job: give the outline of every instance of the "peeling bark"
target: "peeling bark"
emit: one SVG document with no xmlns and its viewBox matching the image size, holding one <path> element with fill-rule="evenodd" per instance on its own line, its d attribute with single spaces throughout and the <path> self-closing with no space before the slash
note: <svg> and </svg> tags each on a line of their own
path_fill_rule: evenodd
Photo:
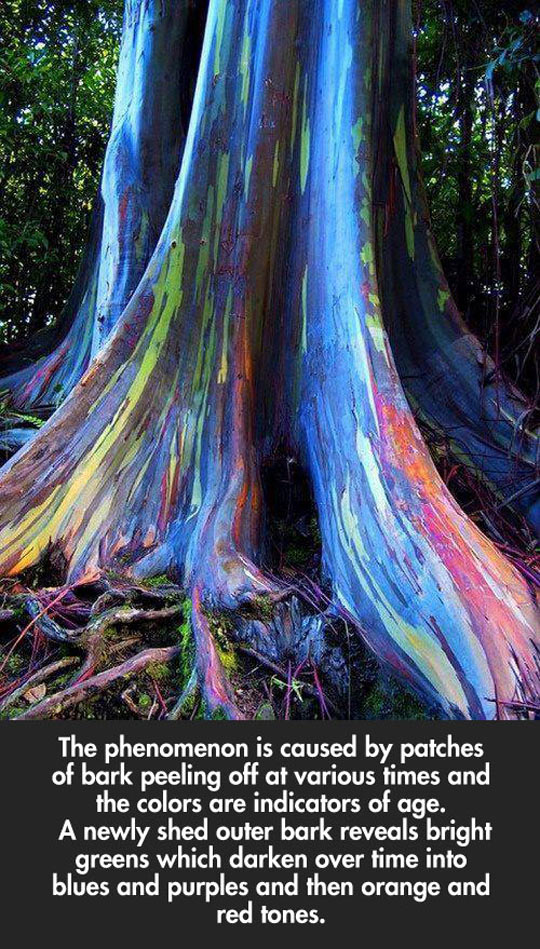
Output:
<svg viewBox="0 0 540 949">
<path fill-rule="evenodd" d="M 261 478 L 262 464 L 283 445 L 302 465 L 312 484 L 322 537 L 324 572 L 338 607 L 344 608 L 381 659 L 451 716 L 481 719 L 508 713 L 516 700 L 531 702 L 538 691 L 535 602 L 527 584 L 463 514 L 438 477 L 402 389 L 383 322 L 378 285 L 389 308 L 385 269 L 377 276 L 373 190 L 380 174 L 380 143 L 373 103 L 380 46 L 391 45 L 390 21 L 379 20 L 386 3 L 324 0 L 317 18 L 307 0 L 211 0 L 189 129 L 170 211 L 145 276 L 79 384 L 36 437 L 0 474 L 0 570 L 15 575 L 38 561 L 51 542 L 62 547 L 71 581 L 88 581 L 112 564 L 140 577 L 173 571 L 191 593 L 196 675 L 209 713 L 221 708 L 232 717 L 238 714 L 207 613 L 208 608 L 234 610 L 264 594 L 270 603 L 285 594 L 264 571 L 266 531 Z"/>
<path fill-rule="evenodd" d="M 53 408 L 65 398 L 84 373 L 90 361 L 109 334 L 140 281 L 157 242 L 170 205 L 188 124 L 196 53 L 207 0 L 163 4 L 161 0 L 127 0 L 125 11 L 114 111 L 101 184 L 87 250 L 71 296 L 55 332 L 46 331 L 28 342 L 24 366 L 7 364 L 0 382 L 0 391 L 8 391 L 15 406 L 27 410 L 38 407 Z"/>
</svg>

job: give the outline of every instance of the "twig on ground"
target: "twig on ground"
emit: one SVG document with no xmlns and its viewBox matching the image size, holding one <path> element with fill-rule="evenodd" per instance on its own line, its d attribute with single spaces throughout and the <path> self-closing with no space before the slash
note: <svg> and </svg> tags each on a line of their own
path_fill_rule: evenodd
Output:
<svg viewBox="0 0 540 949">
<path fill-rule="evenodd" d="M 278 665 L 253 648 L 239 644 L 238 648 L 242 653 L 256 660 L 261 664 L 280 677 L 282 681 L 287 681 L 287 673 Z M 320 696 L 318 690 L 309 683 L 302 680 L 302 687 L 305 694 L 320 702 Z M 330 699 L 326 698 L 325 701 L 327 709 L 332 711 L 335 716 L 339 717 L 339 712 L 337 708 Z"/>
</svg>

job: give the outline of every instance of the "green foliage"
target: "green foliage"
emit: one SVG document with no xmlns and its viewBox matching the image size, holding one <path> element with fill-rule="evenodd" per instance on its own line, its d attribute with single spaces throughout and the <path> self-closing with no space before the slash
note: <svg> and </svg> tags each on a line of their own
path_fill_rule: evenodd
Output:
<svg viewBox="0 0 540 949">
<path fill-rule="evenodd" d="M 227 720 L 227 716 L 225 712 L 222 708 L 216 708 L 211 715 L 211 720 L 216 721 L 223 721 Z"/>
<path fill-rule="evenodd" d="M 535 307 L 535 275 L 538 270 L 539 230 L 537 180 L 538 106 L 538 58 L 535 45 L 540 18 L 524 4 L 501 3 L 496 0 L 473 3 L 467 0 L 416 0 L 416 21 L 418 126 L 422 151 L 422 166 L 435 233 L 444 269 L 459 306 L 474 331 L 486 341 L 493 355 L 499 352 L 501 365 L 521 386 L 534 394 L 537 390 L 538 368 L 534 363 Z"/>
<path fill-rule="evenodd" d="M 85 243 L 91 208 L 98 190 L 103 155 L 111 119 L 123 0 L 80 0 L 73 2 L 46 2 L 42 0 L 5 0 L 0 6 L 0 267 L 0 342 L 11 342 L 50 323 L 58 316 L 71 288 Z"/>
<path fill-rule="evenodd" d="M 272 706 L 269 702 L 263 702 L 259 707 L 255 715 L 255 721 L 268 721 L 275 720 L 276 717 Z"/>
<path fill-rule="evenodd" d="M 12 653 L 8 658 L 6 664 L 6 668 L 9 674 L 15 676 L 23 670 L 24 665 L 24 661 L 22 657 L 15 653 Z"/>
<path fill-rule="evenodd" d="M 180 660 L 182 682 L 185 687 L 192 673 L 195 657 L 195 649 L 191 622 L 192 606 L 191 600 L 185 600 L 183 607 L 184 613 L 182 622 L 178 631 L 181 650 Z"/>
<path fill-rule="evenodd" d="M 40 428 L 44 423 L 44 419 L 38 417 L 31 414 L 16 411 L 10 407 L 8 398 L 6 392 L 0 392 L 0 430 L 3 428 L 9 429 L 14 427 L 21 428 Z"/>
<path fill-rule="evenodd" d="M 529 10 L 524 10 L 519 15 L 516 22 L 509 24 L 497 44 L 494 57 L 486 66 L 486 76 L 488 80 L 492 81 L 497 70 L 502 70 L 514 79 L 516 69 L 520 70 L 539 61 L 540 56 L 535 52 L 538 20 Z"/>
<path fill-rule="evenodd" d="M 158 683 L 165 681 L 171 677 L 171 671 L 167 663 L 153 663 L 148 666 L 148 673 L 152 679 L 155 679 Z"/>
<path fill-rule="evenodd" d="M 147 579 L 143 581 L 143 585 L 149 588 L 158 588 L 166 585 L 170 582 L 167 576 L 163 574 Z"/>
<path fill-rule="evenodd" d="M 290 688 L 299 701 L 303 701 L 302 691 L 304 684 L 299 680 L 293 678 L 290 683 Z M 289 684 L 275 675 L 273 675 L 270 680 L 272 685 L 283 691 L 289 689 Z"/>
</svg>

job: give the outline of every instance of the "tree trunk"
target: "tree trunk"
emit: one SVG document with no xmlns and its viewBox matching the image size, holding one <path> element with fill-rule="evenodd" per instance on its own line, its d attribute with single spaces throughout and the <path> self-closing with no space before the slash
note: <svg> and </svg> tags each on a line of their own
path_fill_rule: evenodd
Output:
<svg viewBox="0 0 540 949">
<path fill-rule="evenodd" d="M 284 447 L 301 464 L 312 485 L 322 537 L 324 575 L 338 608 L 345 611 L 380 658 L 453 717 L 493 718 L 506 702 L 537 693 L 534 601 L 528 586 L 460 510 L 437 475 L 402 390 L 382 320 L 375 260 L 379 211 L 372 215 L 373 186 L 379 186 L 382 166 L 394 177 L 375 103 L 380 75 L 407 49 L 396 47 L 390 3 L 324 0 L 317 18 L 307 0 L 211 0 L 188 134 L 170 211 L 145 276 L 80 383 L 32 442 L 4 467 L 0 481 L 0 569 L 13 575 L 36 563 L 51 543 L 63 549 L 71 581 L 86 581 L 113 565 L 143 578 L 167 571 L 177 573 L 191 594 L 198 677 L 210 712 L 221 706 L 230 715 L 238 714 L 208 617 L 208 608 L 236 610 L 246 601 L 282 593 L 264 572 L 267 531 L 261 484 L 262 465 Z M 410 320 L 407 299 L 381 270 L 384 303 Z M 278 648 L 269 628 L 257 645 L 273 656 Z M 397 211 L 387 227 L 405 233 Z M 284 647 L 291 662 L 299 646 L 293 639 Z M 397 133 L 398 161 L 403 154 L 401 123 Z"/>
<path fill-rule="evenodd" d="M 390 23 L 390 40 L 379 49 L 380 73 L 375 95 L 379 138 L 375 178 L 376 238 L 384 317 L 400 376 L 415 414 L 434 434 L 446 440 L 455 458 L 481 477 L 502 503 L 514 498 L 514 504 L 536 533 L 540 533 L 539 447 L 538 434 L 529 429 L 529 404 L 502 376 L 491 359 L 465 325 L 452 298 L 441 267 L 431 229 L 425 196 L 419 173 L 419 158 L 415 133 L 411 58 L 412 28 L 409 3 L 392 3 L 382 0 L 378 16 Z"/>
<path fill-rule="evenodd" d="M 114 112 L 101 185 L 88 246 L 74 289 L 54 334 L 46 331 L 30 342 L 25 356 L 33 361 L 22 369 L 6 365 L 9 374 L 0 379 L 0 390 L 10 392 L 15 407 L 28 410 L 57 405 L 68 395 L 111 330 L 140 281 L 155 246 L 168 211 L 179 166 L 187 126 L 194 73 L 193 51 L 197 51 L 206 1 L 163 4 L 162 0 L 127 0 L 125 11 Z"/>
</svg>

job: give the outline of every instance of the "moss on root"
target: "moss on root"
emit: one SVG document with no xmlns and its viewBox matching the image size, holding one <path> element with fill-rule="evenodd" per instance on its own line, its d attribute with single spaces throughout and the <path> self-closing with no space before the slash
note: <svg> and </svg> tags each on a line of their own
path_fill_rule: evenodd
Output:
<svg viewBox="0 0 540 949">
<path fill-rule="evenodd" d="M 206 609 L 205 612 L 219 659 L 228 678 L 238 669 L 238 662 L 234 645 L 232 641 L 233 624 L 231 614 L 229 613 Z"/>
<path fill-rule="evenodd" d="M 169 667 L 166 663 L 153 663 L 148 666 L 148 674 L 159 683 L 170 679 L 171 675 L 171 671 Z"/>
<path fill-rule="evenodd" d="M 128 658 L 147 646 L 180 646 L 179 656 L 170 662 L 154 662 L 138 675 L 117 681 L 104 692 L 89 698 L 70 709 L 53 711 L 52 717 L 64 719 L 123 719 L 167 716 L 184 693 L 180 718 L 222 720 L 226 715 L 222 709 L 211 711 L 205 706 L 199 687 L 193 687 L 196 656 L 191 600 L 163 574 L 131 587 L 126 576 L 112 571 L 107 574 L 118 615 L 115 623 L 104 629 L 102 639 L 95 645 L 93 672 L 100 672 Z M 285 716 L 301 720 L 317 719 L 326 714 L 319 698 L 314 694 L 310 663 L 289 689 L 286 667 L 279 677 L 254 655 L 249 659 L 239 646 L 243 625 L 256 620 L 268 626 L 276 619 L 276 605 L 270 596 L 259 595 L 235 611 L 204 609 L 217 654 L 239 710 L 248 719 L 271 720 Z M 324 654 L 342 651 L 342 686 L 338 694 L 324 678 L 324 662 L 318 671 L 325 697 L 341 710 L 344 717 L 360 719 L 396 718 L 403 719 L 437 717 L 407 688 L 386 674 L 344 621 L 335 619 L 325 627 Z M 81 663 L 49 679 L 46 684 L 48 696 L 62 691 L 76 679 L 85 660 L 86 642 L 83 635 L 77 646 L 69 643 L 51 643 L 42 637 L 26 636 L 11 655 L 6 644 L 6 660 L 0 684 L 4 689 L 15 688 L 28 671 L 50 663 L 51 659 L 77 655 Z M 122 623 L 122 613 L 131 609 L 155 609 L 156 594 L 165 602 L 181 606 L 181 621 L 175 616 L 160 622 L 146 622 L 140 627 Z M 26 625 L 28 618 L 19 595 L 13 598 L 14 615 L 10 621 L 16 633 Z M 1 717 L 5 719 L 15 718 L 27 711 L 29 704 L 24 698 L 5 710 Z M 86 589 L 82 603 L 89 613 L 88 593 Z M 94 599 L 107 595 L 96 591 Z"/>
<path fill-rule="evenodd" d="M 187 684 L 192 672 L 195 659 L 195 647 L 191 622 L 192 608 L 191 600 L 185 600 L 183 607 L 184 612 L 182 622 L 178 629 L 179 640 L 181 649 L 180 662 L 182 678 L 183 683 Z"/>
<path fill-rule="evenodd" d="M 163 587 L 164 586 L 168 586 L 170 582 L 169 578 L 164 574 L 150 578 L 146 579 L 141 582 L 141 585 L 150 589 Z"/>
</svg>

